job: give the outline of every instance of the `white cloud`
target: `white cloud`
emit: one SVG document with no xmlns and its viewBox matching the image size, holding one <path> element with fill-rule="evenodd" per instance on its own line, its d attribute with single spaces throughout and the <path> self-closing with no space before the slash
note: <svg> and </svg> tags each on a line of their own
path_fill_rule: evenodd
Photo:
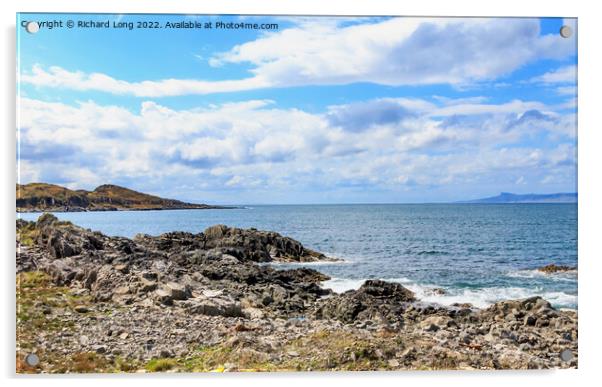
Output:
<svg viewBox="0 0 602 387">
<path fill-rule="evenodd" d="M 575 86 L 559 86 L 561 87 L 557 87 L 556 90 L 557 94 L 561 95 L 576 96 L 577 94 L 577 87 Z"/>
<path fill-rule="evenodd" d="M 240 91 L 262 88 L 271 85 L 260 77 L 254 77 L 240 80 L 206 81 L 191 79 L 167 79 L 156 81 L 129 82 L 124 80 L 116 79 L 108 75 L 100 73 L 87 74 L 79 71 L 70 71 L 54 65 L 47 70 L 36 64 L 30 73 L 21 74 L 20 81 L 31 85 L 58 88 L 64 88 L 82 91 L 98 91 L 116 94 L 125 94 L 140 97 L 161 97 L 194 94 L 203 94 Z"/>
<path fill-rule="evenodd" d="M 523 176 L 526 189 L 552 175 L 547 184 L 569 184 L 574 180 L 575 150 L 575 114 L 561 114 L 538 102 L 516 100 L 501 104 L 480 104 L 475 101 L 445 101 L 439 104 L 417 99 L 379 99 L 329 107 L 324 114 L 314 114 L 295 109 L 278 108 L 271 101 L 257 100 L 184 110 L 174 110 L 150 101 L 143 102 L 139 111 L 132 112 L 117 106 L 103 106 L 87 100 L 75 106 L 21 98 L 21 182 L 46 181 L 82 188 L 90 188 L 101 183 L 111 182 L 166 196 L 184 192 L 189 200 L 237 201 L 233 193 L 258 195 L 256 200 L 268 200 L 270 196 L 286 197 L 307 190 L 313 192 L 353 192 L 430 190 L 444 186 L 468 187 L 485 184 L 498 187 L 501 181 L 515 187 L 518 177 Z M 340 114 L 333 123 L 332 113 Z"/>
<path fill-rule="evenodd" d="M 458 84 L 482 80 L 488 80 L 510 73 L 531 60 L 545 58 L 560 58 L 574 52 L 574 40 L 563 39 L 556 34 L 541 36 L 538 19 L 460 19 L 394 18 L 377 23 L 338 27 L 330 25 L 308 28 L 291 28 L 278 33 L 268 34 L 254 41 L 235 46 L 232 50 L 216 55 L 214 63 L 251 63 L 257 67 L 252 72 L 276 85 L 305 84 L 342 84 L 361 81 L 366 81 L 389 85 L 405 85 L 443 83 Z"/>
<path fill-rule="evenodd" d="M 575 84 L 577 81 L 577 65 L 567 65 L 569 66 L 564 66 L 552 71 L 543 74 L 532 79 L 532 82 L 535 82 L 547 84 L 570 83 Z"/>
<path fill-rule="evenodd" d="M 540 35 L 539 19 L 513 19 L 409 18 L 399 17 L 367 23 L 348 25 L 329 21 L 305 23 L 277 32 L 264 34 L 255 40 L 234 46 L 231 50 L 213 55 L 208 62 L 215 67 L 224 64 L 250 64 L 252 74 L 249 78 L 214 81 L 191 79 L 168 79 L 131 82 L 100 73 L 88 74 L 56 67 L 45 69 L 38 65 L 34 66 L 31 72 L 21 74 L 21 82 L 39 86 L 98 91 L 142 97 L 155 97 L 240 91 L 270 87 L 282 87 L 302 85 L 333 85 L 366 82 L 395 86 L 401 85 L 450 84 L 459 87 L 475 82 L 492 80 L 507 74 L 536 59 L 560 59 L 575 53 L 575 39 L 563 39 L 558 34 Z"/>
</svg>

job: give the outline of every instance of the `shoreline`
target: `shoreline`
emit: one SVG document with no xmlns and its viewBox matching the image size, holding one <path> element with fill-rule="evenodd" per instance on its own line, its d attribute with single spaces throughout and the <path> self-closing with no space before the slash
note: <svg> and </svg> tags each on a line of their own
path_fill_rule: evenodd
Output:
<svg viewBox="0 0 602 387">
<path fill-rule="evenodd" d="M 354 278 L 333 277 L 321 283 L 321 286 L 330 289 L 337 294 L 341 294 L 347 291 L 359 289 L 366 280 L 377 280 L 400 284 L 419 294 L 422 301 L 430 303 L 436 306 L 445 307 L 455 303 L 472 304 L 475 309 L 484 309 L 498 302 L 520 298 L 541 297 L 551 302 L 558 310 L 577 311 L 579 307 L 561 306 L 565 303 L 556 304 L 545 296 L 553 297 L 563 297 L 567 298 L 574 297 L 576 302 L 577 295 L 551 290 L 545 292 L 527 288 L 517 288 L 510 286 L 467 288 L 462 287 L 458 288 L 442 286 L 437 284 L 429 283 L 428 284 L 417 282 L 409 278 L 370 277 Z M 561 281 L 571 281 L 570 276 L 577 276 L 577 267 L 566 267 L 562 270 L 549 272 L 545 270 L 549 265 L 540 267 L 516 270 L 505 274 L 506 276 L 520 278 L 542 278 Z M 294 262 L 268 262 L 263 264 L 277 269 L 282 268 L 290 268 L 305 267 L 318 269 L 322 266 L 341 265 L 353 263 L 340 257 L 338 261 Z M 480 294 L 485 294 L 493 292 L 502 292 L 506 290 L 517 290 L 525 293 L 519 297 L 504 297 L 491 300 L 484 300 L 480 302 L 475 302 L 475 298 Z M 472 292 L 472 298 L 465 294 L 461 295 L 456 292 Z M 454 300 L 444 301 L 447 297 Z"/>
<path fill-rule="evenodd" d="M 552 303 L 555 309 L 559 310 L 572 311 L 577 312 L 579 307 L 559 306 L 553 304 L 555 303 L 544 295 L 547 293 L 562 293 L 560 292 L 537 292 L 539 291 L 528 292 L 529 288 L 522 288 L 521 291 L 525 291 L 525 294 L 519 297 L 504 297 L 493 300 L 489 300 L 479 301 L 474 298 L 480 294 L 485 294 L 496 291 L 503 291 L 506 289 L 513 289 L 508 287 L 490 288 L 479 288 L 471 289 L 474 296 L 470 297 L 463 294 L 458 294 L 454 292 L 459 290 L 466 292 L 467 289 L 463 288 L 457 289 L 438 286 L 423 285 L 419 283 L 413 282 L 400 281 L 396 279 L 380 278 L 373 278 L 375 279 L 392 283 L 397 283 L 409 289 L 419 296 L 421 302 L 437 307 L 448 307 L 454 304 L 471 304 L 473 309 L 478 310 L 486 309 L 496 303 L 523 298 L 540 297 Z M 330 289 L 337 294 L 342 294 L 351 290 L 358 290 L 365 281 L 372 278 L 356 279 L 334 278 L 323 282 L 321 286 Z M 353 286 L 332 286 L 330 281 L 353 282 Z M 573 296 L 566 293 L 562 294 L 568 297 Z"/>
<path fill-rule="evenodd" d="M 97 209 L 77 208 L 78 209 L 70 208 L 56 208 L 34 209 L 21 210 L 17 207 L 16 213 L 17 215 L 23 213 L 37 213 L 41 214 L 48 213 L 64 213 L 87 212 L 105 212 L 128 211 L 165 211 L 174 210 L 178 211 L 183 210 L 191 210 L 234 209 L 245 209 L 244 207 L 232 206 L 216 206 L 209 205 L 201 207 L 190 207 L 172 208 L 168 207 L 162 208 L 101 208 Z"/>
<path fill-rule="evenodd" d="M 368 279 L 357 289 L 338 294 L 320 285 L 330 277 L 310 268 L 274 269 L 269 263 L 325 262 L 328 257 L 276 232 L 213 226 L 198 234 L 175 231 L 157 236 L 139 235 L 133 238 L 110 237 L 59 220 L 51 214 L 44 214 L 35 222 L 17 221 L 18 360 L 29 351 L 43 351 L 40 366 L 35 369 L 22 364 L 17 372 L 127 372 L 240 370 L 341 370 L 577 368 L 577 311 L 559 311 L 540 297 L 501 301 L 481 310 L 461 302 L 448 306 L 429 304 L 399 283 Z M 569 348 L 575 357 L 569 361 L 561 360 L 558 353 Z"/>
</svg>

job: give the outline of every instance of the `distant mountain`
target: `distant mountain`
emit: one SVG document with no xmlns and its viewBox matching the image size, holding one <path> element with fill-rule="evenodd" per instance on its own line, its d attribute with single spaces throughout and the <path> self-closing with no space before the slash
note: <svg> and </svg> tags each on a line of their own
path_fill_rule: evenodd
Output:
<svg viewBox="0 0 602 387">
<path fill-rule="evenodd" d="M 577 193 L 564 193 L 542 194 L 516 194 L 504 192 L 497 196 L 472 200 L 457 202 L 460 203 L 576 203 L 578 195 Z"/>
<path fill-rule="evenodd" d="M 101 185 L 92 191 L 80 190 L 73 190 L 57 185 L 42 183 L 31 183 L 23 185 L 16 184 L 16 206 L 17 212 L 38 212 L 47 211 L 51 212 L 66 211 L 72 212 L 83 211 L 147 210 L 174 209 L 198 209 L 225 208 L 209 205 L 188 203 L 176 200 L 162 198 L 115 185 Z"/>
</svg>

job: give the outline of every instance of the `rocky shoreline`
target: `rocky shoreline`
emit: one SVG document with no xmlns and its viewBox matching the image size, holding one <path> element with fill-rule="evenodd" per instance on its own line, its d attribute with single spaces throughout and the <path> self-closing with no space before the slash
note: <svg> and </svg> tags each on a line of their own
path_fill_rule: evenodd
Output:
<svg viewBox="0 0 602 387">
<path fill-rule="evenodd" d="M 409 290 L 398 284 L 375 280 L 366 281 L 359 289 L 337 294 L 320 286 L 329 276 L 308 268 L 277 270 L 264 262 L 311 262 L 331 259 L 275 232 L 214 226 L 201 233 L 171 232 L 159 236 L 139 235 L 133 238 L 111 237 L 64 222 L 49 214 L 44 214 L 35 222 L 17 220 L 17 372 L 149 372 L 322 370 L 482 369 L 577 368 L 577 312 L 555 309 L 540 297 L 499 302 L 483 310 L 461 303 L 448 307 L 422 302 Z M 28 353 L 37 353 L 41 363 L 32 367 L 23 360 Z M 572 358 L 567 361 L 559 357 L 563 350 L 571 350 Z"/>
<path fill-rule="evenodd" d="M 142 208 L 135 208 L 114 206 L 87 208 L 88 207 L 68 206 L 39 207 L 23 208 L 17 208 L 17 213 L 43 213 L 47 212 L 51 213 L 70 212 L 100 212 L 123 211 L 151 211 L 174 210 L 196 210 L 219 209 L 239 209 L 242 207 L 230 206 L 221 206 L 200 204 L 200 205 L 177 206 L 169 207 L 159 207 L 161 206 Z"/>
</svg>

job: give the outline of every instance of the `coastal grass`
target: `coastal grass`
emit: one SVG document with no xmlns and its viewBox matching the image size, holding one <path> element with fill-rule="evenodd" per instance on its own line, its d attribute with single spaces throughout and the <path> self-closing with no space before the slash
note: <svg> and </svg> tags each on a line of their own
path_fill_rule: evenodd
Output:
<svg viewBox="0 0 602 387">
<path fill-rule="evenodd" d="M 32 222 L 25 225 L 23 227 L 17 228 L 16 232 L 16 236 L 17 240 L 21 245 L 28 246 L 33 246 L 37 237 L 39 232 L 36 227 L 36 224 Z"/>
<path fill-rule="evenodd" d="M 50 219 L 54 219 L 54 227 L 61 228 L 72 227 L 73 223 L 69 221 L 58 220 L 51 214 L 45 213 L 38 218 L 37 222 L 28 222 L 20 227 L 17 227 L 16 234 L 17 241 L 24 246 L 34 246 L 39 235 L 40 231 L 38 225 L 40 223 L 44 223 Z"/>
<path fill-rule="evenodd" d="M 16 295 L 17 299 L 16 308 L 17 356 L 16 371 L 24 373 L 33 372 L 39 372 L 41 366 L 33 367 L 27 365 L 23 360 L 26 354 L 34 352 L 44 361 L 44 368 L 56 372 L 94 372 L 100 369 L 106 369 L 104 359 L 94 354 L 75 354 L 71 356 L 63 356 L 50 352 L 45 352 L 43 347 L 39 347 L 39 338 L 61 331 L 73 331 L 74 327 L 73 322 L 61 317 L 66 312 L 75 313 L 74 308 L 79 305 L 85 305 L 91 302 L 89 296 L 72 294 L 69 288 L 55 285 L 48 274 L 38 271 L 18 273 L 16 280 Z"/>
<path fill-rule="evenodd" d="M 375 343 L 374 337 L 361 337 L 347 332 L 322 330 L 285 343 L 280 348 L 275 348 L 271 354 L 261 351 L 257 351 L 239 344 L 232 345 L 227 342 L 215 345 L 196 348 L 191 355 L 184 359 L 171 360 L 168 364 L 171 370 L 182 372 L 221 372 L 228 371 L 251 372 L 280 371 L 329 371 L 338 370 L 343 371 L 380 370 L 395 369 L 386 359 L 405 347 L 399 336 L 386 334 L 381 335 Z M 162 371 L 161 367 L 157 368 L 158 360 L 153 360 L 145 367 L 147 371 L 157 372 Z"/>
<path fill-rule="evenodd" d="M 152 359 L 146 364 L 145 369 L 150 372 L 164 372 L 172 369 L 177 366 L 177 360 L 170 358 L 163 358 L 159 359 Z"/>
<path fill-rule="evenodd" d="M 53 285 L 48 275 L 39 271 L 19 273 L 17 277 L 17 287 L 16 291 L 17 297 L 17 332 L 20 334 L 19 339 L 19 344 L 24 343 L 20 340 L 27 342 L 27 338 L 41 331 L 55 331 L 70 325 L 51 313 L 53 309 L 68 308 L 72 309 L 74 306 L 83 302 L 79 297 L 69 294 L 69 288 L 56 286 Z"/>
<path fill-rule="evenodd" d="M 398 338 L 389 338 L 385 341 L 379 340 L 375 341 L 374 337 L 370 338 L 352 334 L 350 332 L 323 330 L 289 342 L 284 350 L 285 354 L 293 355 L 284 361 L 285 368 L 300 371 L 318 371 L 340 370 L 347 371 L 387 369 L 391 368 L 385 359 L 394 355 L 396 351 L 402 349 L 403 345 Z"/>
<path fill-rule="evenodd" d="M 17 334 L 16 373 L 38 373 L 42 371 L 53 373 L 63 373 L 70 372 L 83 373 L 134 372 L 140 369 L 141 365 L 136 361 L 117 357 L 111 361 L 104 356 L 93 352 L 83 352 L 66 355 L 47 351 L 39 343 L 39 338 L 65 330 L 73 332 L 75 328 L 73 322 L 62 317 L 65 312 L 76 313 L 75 306 L 91 304 L 91 298 L 87 295 L 73 294 L 70 288 L 55 285 L 49 275 L 41 271 L 19 272 L 16 278 L 17 313 L 16 330 Z M 24 360 L 27 354 L 34 352 L 42 361 L 36 366 L 30 366 Z M 94 315 L 93 311 L 87 314 Z"/>
<path fill-rule="evenodd" d="M 186 372 L 221 372 L 233 370 L 245 372 L 268 371 L 276 371 L 279 369 L 278 365 L 270 361 L 266 354 L 254 350 L 249 348 L 238 348 L 230 346 L 227 344 L 220 344 L 211 346 L 201 346 L 194 351 L 192 356 L 188 357 L 179 363 L 180 370 Z"/>
</svg>

